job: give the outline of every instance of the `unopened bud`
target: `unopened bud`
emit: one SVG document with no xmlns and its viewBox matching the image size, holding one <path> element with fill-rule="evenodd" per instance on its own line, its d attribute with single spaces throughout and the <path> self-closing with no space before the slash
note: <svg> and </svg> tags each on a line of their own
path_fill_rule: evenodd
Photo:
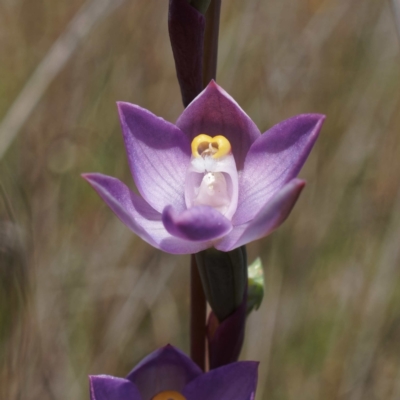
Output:
<svg viewBox="0 0 400 400">
<path fill-rule="evenodd" d="M 248 268 L 248 286 L 247 309 L 247 315 L 249 315 L 251 311 L 256 310 L 260 307 L 264 294 L 264 275 L 262 262 L 259 256 Z"/>
<path fill-rule="evenodd" d="M 245 246 L 243 246 L 228 252 L 224 252 L 211 248 L 200 252 L 195 255 L 206 298 L 219 321 L 222 322 L 238 308 L 242 303 L 247 284 L 247 259 Z"/>
</svg>

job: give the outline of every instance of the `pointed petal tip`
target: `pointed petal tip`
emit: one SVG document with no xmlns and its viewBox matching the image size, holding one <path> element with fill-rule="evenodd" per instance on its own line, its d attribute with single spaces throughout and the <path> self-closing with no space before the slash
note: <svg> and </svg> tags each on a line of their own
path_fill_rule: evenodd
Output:
<svg viewBox="0 0 400 400">
<path fill-rule="evenodd" d="M 291 190 L 296 197 L 296 199 L 298 199 L 303 190 L 306 185 L 307 182 L 305 180 L 298 178 L 294 178 L 286 184 L 287 189 L 290 193 Z"/>
<path fill-rule="evenodd" d="M 168 343 L 159 349 L 162 351 L 166 350 L 173 351 L 179 353 L 181 353 L 176 347 L 169 343 Z"/>
<path fill-rule="evenodd" d="M 171 345 L 167 345 L 154 351 L 141 360 L 128 375 L 127 379 L 134 383 L 141 393 L 143 399 L 151 399 L 158 393 L 165 390 L 173 390 L 181 392 L 186 384 L 203 374 L 201 370 L 185 353 Z"/>
<path fill-rule="evenodd" d="M 98 173 L 84 173 L 80 174 L 81 177 L 82 178 L 90 184 L 93 179 L 97 174 Z"/>
<path fill-rule="evenodd" d="M 120 108 L 126 106 L 134 106 L 134 104 L 124 101 L 117 101 L 116 104 L 118 108 Z"/>
<path fill-rule="evenodd" d="M 120 101 L 115 102 L 117 106 L 117 110 L 119 118 L 121 125 L 122 125 L 125 118 L 125 114 L 128 110 L 129 103 Z M 123 134 L 124 133 L 124 129 L 122 129 Z"/>
<path fill-rule="evenodd" d="M 90 177 L 95 176 L 99 174 L 100 173 L 91 172 L 93 173 L 88 172 L 90 173 L 81 173 L 80 175 L 83 179 L 87 179 L 85 180 L 92 178 Z"/>
<path fill-rule="evenodd" d="M 324 114 L 314 113 L 309 115 L 315 118 L 317 122 L 318 127 L 320 128 L 324 122 L 326 118 L 326 115 Z"/>
<path fill-rule="evenodd" d="M 307 182 L 304 179 L 296 178 L 292 180 L 293 184 L 302 189 L 304 188 Z"/>
<path fill-rule="evenodd" d="M 304 118 L 312 121 L 315 123 L 314 134 L 318 135 L 324 122 L 326 118 L 326 115 L 322 114 L 314 113 L 310 113 L 308 114 L 304 114 L 298 115 L 303 117 L 305 117 Z"/>
<path fill-rule="evenodd" d="M 307 113 L 303 114 L 299 114 L 302 115 L 312 117 L 318 120 L 324 120 L 326 119 L 326 115 L 325 114 L 315 113 Z"/>
<path fill-rule="evenodd" d="M 120 116 L 121 119 L 123 115 L 127 112 L 137 107 L 133 104 L 128 102 L 122 101 L 117 101 L 116 103 L 119 116 Z"/>
<path fill-rule="evenodd" d="M 91 185 L 93 186 L 93 184 L 97 183 L 98 180 L 107 176 L 100 173 L 92 172 L 94 173 L 82 173 L 80 176 Z M 110 177 L 108 178 L 112 178 L 114 179 L 116 178 Z"/>
<path fill-rule="evenodd" d="M 241 366 L 245 367 L 246 371 L 248 371 L 252 374 L 255 379 L 255 384 L 256 384 L 258 377 L 258 370 L 260 363 L 259 361 L 239 361 L 235 363 L 242 365 Z"/>
<path fill-rule="evenodd" d="M 325 121 L 326 117 L 326 115 L 317 113 L 306 113 L 302 114 L 299 114 L 292 117 L 287 120 L 298 119 L 300 119 L 307 120 L 311 122 L 313 122 L 317 125 L 321 126 L 324 121 Z"/>
<path fill-rule="evenodd" d="M 195 365 L 190 359 L 183 351 L 169 343 L 159 348 L 154 351 L 149 355 L 150 359 L 155 358 L 158 359 L 164 359 L 166 356 L 169 361 L 171 354 L 186 362 L 189 361 L 190 365 Z M 144 360 L 145 360 L 149 359 L 147 356 Z"/>
<path fill-rule="evenodd" d="M 122 123 L 123 119 L 124 120 L 129 113 L 135 113 L 145 112 L 143 113 L 147 115 L 149 114 L 153 116 L 153 114 L 148 110 L 141 107 L 136 104 L 135 104 L 128 102 L 122 101 L 118 101 L 116 102 L 118 114 Z M 159 117 L 154 116 L 158 119 Z"/>
<path fill-rule="evenodd" d="M 258 361 L 240 361 L 244 363 L 245 363 L 251 367 L 255 368 L 257 371 L 260 364 L 260 362 Z"/>
<path fill-rule="evenodd" d="M 211 79 L 210 81 L 204 90 L 205 91 L 216 91 L 232 100 L 236 103 L 236 101 L 215 81 L 217 80 Z"/>
<path fill-rule="evenodd" d="M 92 382 L 96 380 L 100 380 L 106 378 L 113 378 L 113 376 L 105 374 L 100 374 L 96 375 L 88 375 L 89 381 Z"/>
</svg>

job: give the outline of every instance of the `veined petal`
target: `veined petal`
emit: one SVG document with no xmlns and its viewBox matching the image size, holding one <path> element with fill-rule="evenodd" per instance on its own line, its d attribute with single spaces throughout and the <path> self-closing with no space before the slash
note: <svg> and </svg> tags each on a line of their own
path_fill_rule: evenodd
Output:
<svg viewBox="0 0 400 400">
<path fill-rule="evenodd" d="M 223 238 L 214 246 L 219 250 L 224 251 L 228 251 L 248 243 L 266 236 L 282 224 L 289 215 L 301 192 L 305 185 L 305 181 L 298 179 L 293 179 L 277 192 L 261 209 L 254 217 L 251 221 L 234 227 L 230 234 Z"/>
<path fill-rule="evenodd" d="M 183 391 L 183 394 L 187 400 L 253 400 L 255 394 L 257 382 L 257 376 L 258 362 L 244 361 L 242 362 L 236 362 L 213 370 L 200 376 L 186 385 Z"/>
<path fill-rule="evenodd" d="M 90 396 L 91 400 L 143 400 L 136 386 L 130 381 L 126 379 L 118 378 L 112 376 L 102 375 L 97 376 L 89 376 L 90 384 Z"/>
<path fill-rule="evenodd" d="M 185 173 L 190 161 L 190 143 L 186 135 L 174 125 L 156 116 L 150 112 L 133 104 L 119 102 L 118 107 L 121 125 L 130 168 L 137 187 L 141 195 L 155 210 L 162 212 L 165 206 L 171 204 L 179 210 L 185 209 L 184 192 Z"/>
<path fill-rule="evenodd" d="M 211 81 L 204 91 L 197 96 L 182 113 L 175 124 L 188 135 L 190 141 L 199 134 L 203 133 L 211 136 L 222 135 L 228 139 L 232 147 L 232 152 L 235 158 L 237 169 L 240 170 L 243 168 L 245 157 L 251 145 L 260 135 L 260 131 L 253 122 L 230 95 L 213 81 Z"/>
<path fill-rule="evenodd" d="M 181 392 L 187 383 L 188 383 L 203 373 L 198 366 L 188 357 L 183 352 L 169 345 L 155 351 L 141 361 L 129 374 L 127 378 L 135 384 L 141 393 L 143 400 L 151 400 L 157 394 L 163 391 L 169 390 Z"/>
<path fill-rule="evenodd" d="M 269 199 L 286 183 L 295 178 L 305 162 L 318 136 L 325 117 L 319 114 L 302 114 L 279 123 L 263 134 L 251 147 L 246 158 L 244 169 L 239 177 L 239 197 L 237 210 L 232 221 L 234 225 L 240 225 L 252 219 Z"/>
<path fill-rule="evenodd" d="M 209 206 L 195 206 L 180 213 L 174 210 L 172 206 L 167 206 L 164 210 L 162 216 L 162 220 L 166 229 L 170 234 L 179 238 L 194 241 L 208 241 L 213 240 L 225 235 L 231 231 L 232 227 L 231 222 L 220 213 L 220 212 Z M 211 247 L 210 243 L 207 247 Z"/>
<path fill-rule="evenodd" d="M 90 184 L 123 223 L 130 229 L 148 243 L 155 247 L 170 253 L 177 254 L 191 254 L 203 250 L 208 247 L 207 244 L 187 241 L 171 236 L 165 229 L 161 219 L 161 214 L 156 211 L 139 196 L 135 194 L 123 183 L 117 179 L 112 177 L 96 173 L 82 175 Z"/>
</svg>

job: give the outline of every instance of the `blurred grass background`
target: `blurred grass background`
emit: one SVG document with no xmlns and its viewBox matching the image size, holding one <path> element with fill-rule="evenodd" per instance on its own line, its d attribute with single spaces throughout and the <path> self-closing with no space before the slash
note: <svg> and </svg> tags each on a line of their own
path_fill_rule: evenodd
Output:
<svg viewBox="0 0 400 400">
<path fill-rule="evenodd" d="M 78 174 L 85 172 L 104 172 L 133 185 L 125 156 L 115 104 L 118 99 L 138 104 L 173 122 L 182 110 L 167 30 L 167 1 L 133 1 L 81 0 L 59 1 L 0 0 L 0 120 L 2 124 L 0 172 L 0 399 L 88 399 L 87 375 L 104 373 L 123 376 L 146 354 L 169 342 L 188 352 L 188 256 L 170 256 L 152 248 L 126 229 Z M 288 220 L 274 235 L 248 246 L 250 261 L 260 254 L 265 266 L 266 294 L 261 308 L 250 316 L 242 359 L 261 360 L 257 399 L 280 400 L 346 399 L 353 400 L 400 400 L 400 92 L 399 43 L 393 11 L 397 1 L 355 0 L 229 0 L 222 3 L 218 80 L 263 131 L 284 118 L 304 112 L 318 112 L 328 115 L 320 138 L 300 176 L 309 182 Z M 43 83 L 51 74 L 32 75 L 61 35 L 67 35 L 60 53 L 52 56 L 56 63 L 65 56 L 48 88 Z M 3 130 L 15 101 L 31 77 L 31 95 L 13 115 L 17 122 Z M 81 15 L 78 26 L 88 28 L 74 46 L 73 33 L 80 30 L 68 24 Z M 4 136 L 13 131 L 16 139 L 9 146 Z"/>
</svg>

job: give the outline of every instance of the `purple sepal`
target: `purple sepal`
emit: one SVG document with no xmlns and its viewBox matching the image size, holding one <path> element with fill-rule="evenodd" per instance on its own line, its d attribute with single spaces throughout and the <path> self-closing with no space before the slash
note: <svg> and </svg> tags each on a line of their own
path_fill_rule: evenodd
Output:
<svg viewBox="0 0 400 400">
<path fill-rule="evenodd" d="M 135 384 L 142 396 L 143 400 L 150 400 L 158 393 L 165 390 L 175 390 L 181 393 L 186 384 L 202 374 L 200 368 L 188 357 L 184 353 L 170 345 L 164 347 L 155 351 L 141 361 L 129 374 L 127 378 Z"/>
<path fill-rule="evenodd" d="M 117 103 L 126 151 L 131 172 L 137 187 L 143 199 L 161 214 L 166 205 L 172 205 L 181 211 L 186 208 L 183 190 L 187 168 L 190 162 L 190 144 L 185 133 L 174 125 L 136 105 L 123 102 Z"/>
<path fill-rule="evenodd" d="M 240 176 L 239 187 L 240 187 L 238 205 L 233 221 L 234 226 L 240 225 L 252 219 L 260 211 L 267 201 L 273 197 L 284 185 L 296 177 L 306 160 L 319 135 L 325 116 L 318 114 L 302 114 L 288 119 L 277 124 L 260 136 L 252 145 L 246 156 L 244 170 Z"/>
<path fill-rule="evenodd" d="M 203 243 L 184 240 L 171 236 L 164 227 L 161 219 L 162 215 L 155 210 L 142 198 L 134 193 L 123 183 L 117 179 L 112 177 L 97 173 L 89 173 L 81 175 L 97 192 L 105 202 L 124 224 L 144 240 L 153 246 L 160 249 L 173 254 L 186 254 L 196 253 L 210 246 L 208 242 Z"/>
<path fill-rule="evenodd" d="M 126 379 L 111 376 L 103 375 L 99 375 L 97 376 L 89 376 L 90 386 L 90 396 L 91 400 L 143 400 L 136 386 L 130 381 Z"/>
<path fill-rule="evenodd" d="M 176 122 L 176 126 L 181 130 L 188 135 L 190 141 L 199 134 L 204 133 L 211 136 L 222 135 L 228 139 L 231 145 L 236 164 L 238 170 L 242 170 L 246 156 L 253 142 L 261 137 L 261 133 L 255 124 L 232 97 L 221 87 L 215 81 L 211 81 L 204 90 L 192 102 L 182 113 Z"/>
<path fill-rule="evenodd" d="M 238 360 L 243 343 L 245 330 L 247 294 L 247 291 L 246 289 L 241 305 L 228 317 L 220 323 L 212 310 L 208 318 L 207 329 L 208 349 L 209 357 L 210 369 L 214 369 L 227 364 L 234 362 Z"/>
<path fill-rule="evenodd" d="M 188 384 L 183 391 L 183 394 L 187 400 L 253 400 L 255 396 L 257 381 L 257 375 L 258 363 L 251 361 L 244 361 L 242 362 L 237 362 L 212 370 L 207 373 L 200 376 Z"/>
<path fill-rule="evenodd" d="M 170 0 L 169 5 L 168 25 L 169 33 L 177 74 L 182 96 L 182 100 L 185 107 L 202 91 L 202 65 L 203 47 L 205 23 L 205 17 L 193 7 L 189 3 L 187 0 Z"/>
<path fill-rule="evenodd" d="M 247 223 L 240 225 L 234 227 L 231 232 L 220 240 L 215 246 L 219 250 L 224 251 L 228 251 L 232 249 L 246 244 L 250 242 L 261 238 L 269 234 L 283 223 L 289 215 L 305 185 L 305 181 L 296 178 L 292 180 L 280 189 L 264 206 L 252 220 Z"/>
</svg>

